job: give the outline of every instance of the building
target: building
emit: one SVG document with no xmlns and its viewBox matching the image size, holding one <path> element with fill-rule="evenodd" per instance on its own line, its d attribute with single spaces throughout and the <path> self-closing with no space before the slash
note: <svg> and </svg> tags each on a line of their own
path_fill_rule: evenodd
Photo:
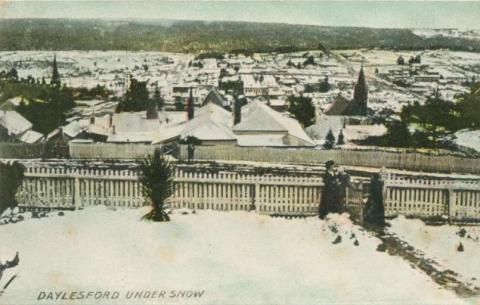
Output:
<svg viewBox="0 0 480 305">
<path fill-rule="evenodd" d="M 15 111 L 0 110 L 0 141 L 6 141 L 21 142 L 31 144 L 41 142 L 44 136 L 40 133 L 32 130 L 32 123 L 25 119 L 22 115 Z"/>
<path fill-rule="evenodd" d="M 242 107 L 240 122 L 233 127 L 233 131 L 238 139 L 238 145 L 243 146 L 274 146 L 283 147 L 287 146 L 296 147 L 311 147 L 315 145 L 311 138 L 305 132 L 298 121 L 272 109 L 268 105 L 256 100 Z"/>
<path fill-rule="evenodd" d="M 364 72 L 362 67 L 359 73 L 358 79 L 354 87 L 353 99 L 351 100 L 348 99 L 341 94 L 337 95 L 333 103 L 326 109 L 325 114 L 330 115 L 357 116 L 363 116 L 367 115 L 368 109 L 368 88 L 365 77 Z"/>
<path fill-rule="evenodd" d="M 209 92 L 205 98 L 203 100 L 202 105 L 204 106 L 208 104 L 209 103 L 213 103 L 221 107 L 229 106 L 227 105 L 227 100 L 225 99 L 215 87 L 213 87 Z"/>
</svg>

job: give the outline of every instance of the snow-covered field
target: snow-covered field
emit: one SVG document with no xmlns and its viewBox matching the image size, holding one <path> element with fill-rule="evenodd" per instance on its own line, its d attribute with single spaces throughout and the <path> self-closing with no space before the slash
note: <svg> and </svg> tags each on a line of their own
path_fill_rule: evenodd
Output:
<svg viewBox="0 0 480 305">
<path fill-rule="evenodd" d="M 393 232 L 416 248 L 424 252 L 428 257 L 433 259 L 444 267 L 452 270 L 458 273 L 466 280 L 480 287 L 480 264 L 477 256 L 480 252 L 480 228 L 471 226 L 461 227 L 453 225 L 428 226 L 420 220 L 416 219 L 407 219 L 404 217 L 398 217 L 390 222 L 392 226 L 388 230 Z M 457 251 L 461 242 L 464 251 Z"/>
<path fill-rule="evenodd" d="M 0 281 L 1 287 L 14 274 L 19 274 L 0 298 L 0 304 L 82 304 L 169 303 L 226 304 L 463 304 L 464 300 L 459 299 L 454 293 L 443 289 L 423 273 L 413 268 L 400 258 L 375 250 L 380 241 L 351 223 L 346 214 L 323 221 L 316 218 L 296 219 L 271 218 L 248 212 L 232 212 L 198 211 L 194 214 L 173 213 L 171 223 L 150 223 L 139 220 L 147 209 L 113 211 L 102 206 L 39 219 L 30 219 L 17 223 L 0 226 L 0 261 L 11 259 L 17 250 L 20 255 L 20 265 L 7 271 Z M 54 301 L 36 300 L 41 292 L 61 291 L 66 292 L 96 291 L 118 291 L 119 298 L 82 301 Z M 151 290 L 168 292 L 164 299 L 154 298 L 130 300 L 125 299 L 127 291 Z M 205 290 L 201 298 L 169 298 L 172 290 Z M 332 244 L 338 235 L 342 235 L 342 243 Z M 467 253 L 471 253 L 470 245 L 466 245 Z M 357 238 L 360 245 L 353 244 Z"/>
</svg>

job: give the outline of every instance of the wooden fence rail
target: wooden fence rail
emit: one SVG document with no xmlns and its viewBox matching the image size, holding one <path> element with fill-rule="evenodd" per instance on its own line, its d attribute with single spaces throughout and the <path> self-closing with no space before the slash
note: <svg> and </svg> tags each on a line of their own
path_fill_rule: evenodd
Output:
<svg viewBox="0 0 480 305">
<path fill-rule="evenodd" d="M 454 179 L 448 177 L 438 178 L 395 174 L 386 172 L 382 174 L 385 211 L 387 217 L 392 217 L 400 214 L 420 218 L 442 218 L 454 222 L 480 221 L 480 179 L 462 179 L 458 178 Z"/>
<path fill-rule="evenodd" d="M 467 158 L 448 155 L 441 155 L 437 156 L 411 152 L 361 151 L 363 150 L 328 150 L 291 148 L 293 149 L 281 148 L 247 147 L 228 146 L 196 146 L 194 157 L 199 160 L 226 160 L 249 161 L 280 163 L 311 164 L 316 164 L 323 163 L 329 160 L 333 160 L 338 164 L 350 166 L 360 166 L 380 168 L 381 167 L 401 169 L 416 171 L 451 173 L 471 173 L 480 174 L 480 158 Z M 182 145 L 179 151 L 179 158 L 183 160 L 187 159 L 187 151 L 186 147 Z"/>
<path fill-rule="evenodd" d="M 163 147 L 160 145 L 153 145 L 133 143 L 116 144 L 114 143 L 71 143 L 69 145 L 69 153 L 71 158 L 82 159 L 141 159 L 149 155 L 153 155 L 155 150 L 155 149 Z"/>
<path fill-rule="evenodd" d="M 321 195 L 322 186 L 321 177 L 274 176 L 270 175 L 255 175 L 231 172 L 223 172 L 213 173 L 184 171 L 176 168 L 175 175 L 175 191 L 168 203 L 171 208 L 211 209 L 218 210 L 254 210 L 263 214 L 302 215 L 311 215 L 317 213 Z M 27 167 L 23 184 L 17 196 L 21 208 L 53 208 L 72 209 L 95 205 L 138 207 L 146 204 L 136 172 L 132 170 L 86 169 L 50 168 Z"/>
</svg>

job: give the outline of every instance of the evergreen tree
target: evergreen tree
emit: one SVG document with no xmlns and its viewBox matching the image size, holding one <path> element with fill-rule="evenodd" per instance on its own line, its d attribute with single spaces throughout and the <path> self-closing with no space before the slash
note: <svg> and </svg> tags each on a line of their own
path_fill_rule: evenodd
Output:
<svg viewBox="0 0 480 305">
<path fill-rule="evenodd" d="M 325 140 L 325 142 L 323 146 L 326 149 L 332 149 L 334 147 L 335 143 L 335 137 L 331 129 L 330 129 L 327 134 Z"/>
<path fill-rule="evenodd" d="M 381 226 L 385 225 L 385 214 L 384 210 L 383 189 L 383 183 L 381 180 L 380 176 L 377 172 L 371 179 L 369 192 L 369 196 L 367 202 L 365 206 L 364 215 L 364 220 L 366 225 L 373 226 Z"/>
<path fill-rule="evenodd" d="M 338 137 L 337 141 L 337 145 L 341 145 L 345 144 L 344 138 L 343 129 L 341 129 L 339 134 Z"/>
<path fill-rule="evenodd" d="M 238 96 L 235 96 L 234 105 L 234 125 L 235 125 L 241 122 L 241 112 L 242 104 L 240 100 L 239 101 Z"/>
<path fill-rule="evenodd" d="M 156 84 L 154 93 L 153 97 L 153 101 L 156 103 L 158 110 L 162 110 L 164 106 L 164 100 L 162 96 L 161 95 L 160 88 L 159 90 L 158 84 Z"/>
<path fill-rule="evenodd" d="M 403 121 L 395 121 L 390 124 L 387 127 L 386 141 L 385 145 L 389 146 L 398 147 L 412 147 L 413 143 L 412 137 L 408 129 L 408 125 Z"/>
<path fill-rule="evenodd" d="M 166 200 L 173 195 L 174 187 L 174 170 L 171 164 L 159 150 L 155 150 L 154 156 L 145 158 L 140 165 L 139 170 L 139 179 L 143 196 L 149 200 L 152 207 L 152 210 L 144 216 L 144 219 L 161 222 L 170 220 L 169 215 L 164 211 Z"/>
<path fill-rule="evenodd" d="M 18 203 L 16 199 L 16 194 L 18 189 L 22 184 L 25 169 L 23 165 L 19 163 L 15 162 L 11 163 L 12 164 L 0 162 L 0 198 L 3 198 L 0 202 L 0 216 L 6 208 L 12 208 L 16 207 Z"/>
<path fill-rule="evenodd" d="M 356 105 L 356 110 L 355 112 L 359 115 L 367 115 L 368 105 L 367 106 L 368 100 L 368 87 L 366 81 L 366 79 L 364 73 L 363 66 L 362 66 L 359 72 L 358 79 L 354 87 L 354 96 L 353 100 L 355 107 Z"/>
<path fill-rule="evenodd" d="M 189 97 L 187 101 L 187 112 L 188 120 L 192 120 L 194 117 L 194 111 L 195 113 L 194 105 L 194 101 L 193 96 L 192 89 L 190 89 Z"/>
<path fill-rule="evenodd" d="M 139 81 L 131 76 L 130 80 L 130 84 L 125 96 L 123 103 L 119 104 L 119 108 L 118 112 L 141 111 L 143 111 L 147 109 L 149 98 L 149 94 L 147 88 L 147 83 L 144 81 Z"/>
<path fill-rule="evenodd" d="M 325 76 L 324 80 L 319 84 L 319 91 L 323 93 L 325 93 L 329 91 L 331 87 L 329 83 L 329 79 L 328 76 Z"/>
<path fill-rule="evenodd" d="M 405 61 L 403 57 L 401 56 L 400 55 L 397 59 L 397 65 L 404 65 L 405 63 Z"/>
<path fill-rule="evenodd" d="M 315 122 L 315 108 L 312 102 L 311 98 L 300 96 L 301 97 L 289 96 L 288 99 L 288 110 L 300 123 L 304 128 L 314 124 Z"/>
</svg>

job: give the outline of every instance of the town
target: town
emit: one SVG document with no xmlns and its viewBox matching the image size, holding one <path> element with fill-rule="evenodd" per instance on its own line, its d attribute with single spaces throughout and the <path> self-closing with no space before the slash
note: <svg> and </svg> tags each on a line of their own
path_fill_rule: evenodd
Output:
<svg viewBox="0 0 480 305">
<path fill-rule="evenodd" d="M 402 147 L 403 139 L 390 139 L 399 133 L 398 126 L 408 127 L 416 147 L 444 148 L 449 150 L 475 152 L 478 148 L 478 131 L 467 126 L 443 126 L 438 122 L 423 122 L 438 127 L 422 126 L 412 117 L 401 120 L 403 106 L 409 106 L 412 110 L 438 98 L 437 108 L 448 107 L 470 93 L 470 89 L 479 74 L 478 54 L 443 50 L 415 52 L 398 52 L 379 50 L 361 50 L 329 51 L 325 50 L 291 53 L 273 53 L 248 55 L 205 53 L 197 55 L 144 52 L 50 52 L 2 52 L 1 57 L 2 81 L 8 90 L 3 93 L 1 108 L 5 117 L 2 121 L 3 140 L 28 143 L 49 142 L 61 137 L 64 142 L 81 143 L 93 142 L 163 144 L 193 138 L 207 145 L 226 145 L 276 147 L 360 148 L 369 146 Z M 33 87 L 50 86 L 58 82 L 59 87 L 73 89 L 64 119 L 45 125 L 40 114 L 38 118 L 28 110 L 47 102 L 33 90 L 22 92 L 15 83 L 24 83 Z"/>
<path fill-rule="evenodd" d="M 474 22 L 477 3 L 353 2 L 244 2 L 69 1 L 7 2 L 0 23 L 0 293 L 0 304 L 85 304 L 93 299 L 96 304 L 161 304 L 171 299 L 192 304 L 474 304 L 480 301 L 480 265 L 475 261 L 480 245 L 480 33 Z M 43 8 L 30 17 L 32 6 Z"/>
</svg>

